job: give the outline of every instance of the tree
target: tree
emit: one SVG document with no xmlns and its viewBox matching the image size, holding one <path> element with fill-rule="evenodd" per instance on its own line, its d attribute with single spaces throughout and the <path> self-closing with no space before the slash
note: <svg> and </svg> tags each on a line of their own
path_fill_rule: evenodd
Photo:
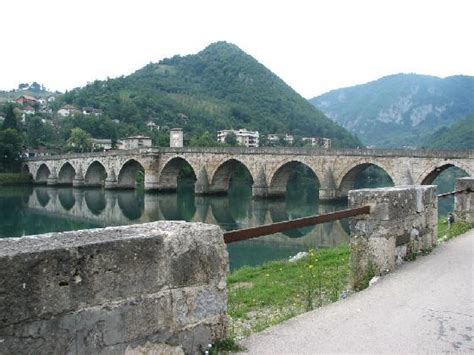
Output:
<svg viewBox="0 0 474 355">
<path fill-rule="evenodd" d="M 80 128 L 75 127 L 71 131 L 70 136 L 66 143 L 67 149 L 71 151 L 78 152 L 87 152 L 91 151 L 93 146 L 92 139 L 91 135 L 86 132 Z"/>
<path fill-rule="evenodd" d="M 225 143 L 230 146 L 238 146 L 238 143 L 236 134 L 234 132 L 230 132 L 226 135 L 225 139 Z"/>
<path fill-rule="evenodd" d="M 19 161 L 20 156 L 22 147 L 23 139 L 21 135 L 17 130 L 10 128 L 0 131 L 0 159 L 4 171 L 14 171 L 16 167 L 15 163 Z"/>
<path fill-rule="evenodd" d="M 217 141 L 213 139 L 208 131 L 204 132 L 204 133 L 197 137 L 193 137 L 190 142 L 190 146 L 201 147 L 214 147 L 220 145 Z"/>
<path fill-rule="evenodd" d="M 4 130 L 7 129 L 12 129 L 17 130 L 17 121 L 16 116 L 14 110 L 14 106 L 11 104 L 7 104 L 6 107 L 6 116 L 2 127 Z"/>
</svg>

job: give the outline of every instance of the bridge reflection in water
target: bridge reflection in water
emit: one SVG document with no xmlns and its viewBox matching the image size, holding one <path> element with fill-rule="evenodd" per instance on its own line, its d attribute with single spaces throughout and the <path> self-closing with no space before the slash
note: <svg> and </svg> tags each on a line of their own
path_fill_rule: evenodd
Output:
<svg viewBox="0 0 474 355">
<path fill-rule="evenodd" d="M 29 193 L 26 206 L 29 212 L 88 224 L 92 227 L 144 223 L 159 220 L 182 220 L 217 224 L 225 230 L 239 229 L 333 211 L 344 208 L 346 203 L 319 205 L 316 195 L 307 192 L 290 195 L 286 199 L 268 200 L 252 200 L 251 189 L 241 188 L 226 196 L 196 196 L 193 192 L 193 186 L 184 186 L 176 193 L 145 194 L 136 190 L 120 191 L 115 190 L 36 187 Z M 348 221 L 337 221 L 331 223 L 303 228 L 261 237 L 257 239 L 236 243 L 229 245 L 231 268 L 262 263 L 263 261 L 284 258 L 310 248 L 332 247 L 349 241 Z"/>
</svg>

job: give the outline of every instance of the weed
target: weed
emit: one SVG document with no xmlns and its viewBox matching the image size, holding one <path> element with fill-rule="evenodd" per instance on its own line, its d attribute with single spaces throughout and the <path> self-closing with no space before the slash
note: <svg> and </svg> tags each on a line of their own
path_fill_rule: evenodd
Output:
<svg viewBox="0 0 474 355">
<path fill-rule="evenodd" d="M 208 350 L 204 352 L 205 354 L 214 355 L 215 355 L 228 352 L 241 352 L 246 350 L 240 346 L 233 338 L 225 338 L 227 339 L 220 340 L 211 345 Z"/>
</svg>

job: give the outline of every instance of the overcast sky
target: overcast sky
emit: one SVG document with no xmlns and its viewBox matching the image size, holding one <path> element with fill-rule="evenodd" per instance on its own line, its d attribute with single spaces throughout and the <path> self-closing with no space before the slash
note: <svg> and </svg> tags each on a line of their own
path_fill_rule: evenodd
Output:
<svg viewBox="0 0 474 355">
<path fill-rule="evenodd" d="M 20 82 L 40 82 L 50 89 L 62 91 L 83 85 L 94 80 L 129 74 L 149 63 L 178 54 L 183 55 L 196 53 L 211 43 L 222 40 L 234 43 L 275 73 L 304 97 L 309 98 L 333 89 L 367 82 L 390 74 L 410 72 L 444 77 L 457 74 L 474 75 L 473 0 L 306 0 L 236 0 L 117 0 L 113 1 L 103 0 L 0 0 L 1 21 L 0 89 L 7 90 L 17 87 Z"/>
</svg>

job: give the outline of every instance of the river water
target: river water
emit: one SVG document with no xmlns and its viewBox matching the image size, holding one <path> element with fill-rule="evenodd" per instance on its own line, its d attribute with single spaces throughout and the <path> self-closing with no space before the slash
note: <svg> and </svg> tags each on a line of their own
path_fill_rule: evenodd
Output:
<svg viewBox="0 0 474 355">
<path fill-rule="evenodd" d="M 27 235 L 140 223 L 162 220 L 182 220 L 217 224 L 225 231 L 244 228 L 329 212 L 346 208 L 346 202 L 326 204 L 319 203 L 317 189 L 310 184 L 297 184 L 289 187 L 286 198 L 275 200 L 252 200 L 250 185 L 233 184 L 227 196 L 195 196 L 191 184 L 182 183 L 176 193 L 145 193 L 141 190 L 115 191 L 99 189 L 85 189 L 42 187 L 0 187 L 0 238 L 9 237 L 19 237 Z M 233 243 L 228 245 L 231 270 L 247 265 L 251 266 L 261 264 L 266 261 L 287 258 L 301 251 L 306 251 L 311 248 L 323 248 L 335 246 L 349 241 L 349 231 L 347 219 L 261 237 L 252 240 Z M 452 208 L 452 202 L 446 201 L 440 208 L 443 214 Z M 370 185 L 379 185 L 377 181 Z"/>
</svg>

